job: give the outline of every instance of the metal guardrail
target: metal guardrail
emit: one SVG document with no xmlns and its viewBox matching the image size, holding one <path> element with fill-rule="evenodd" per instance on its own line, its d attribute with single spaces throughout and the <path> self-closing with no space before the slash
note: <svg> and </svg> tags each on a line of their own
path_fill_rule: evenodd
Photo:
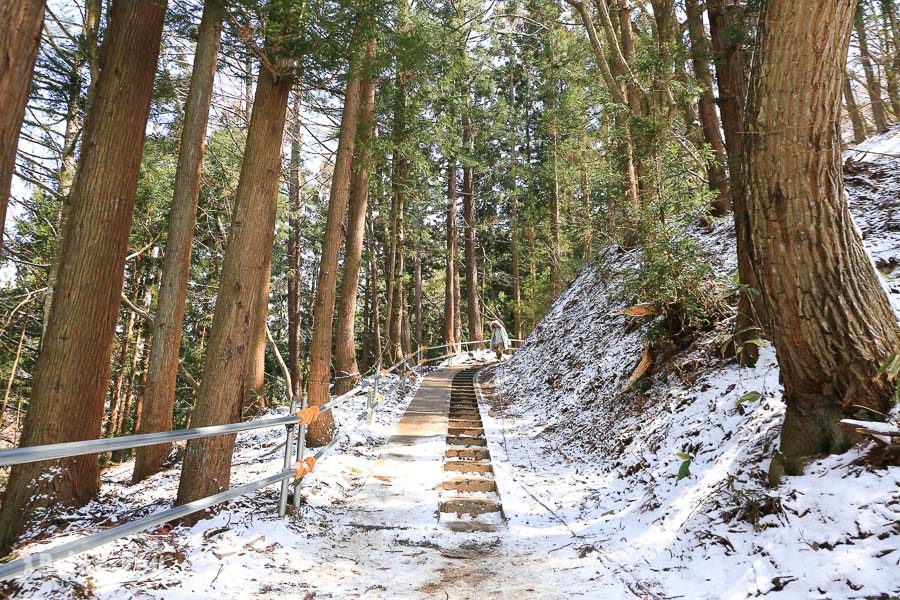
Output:
<svg viewBox="0 0 900 600">
<path fill-rule="evenodd" d="M 7 580 L 52 563 L 189 515 L 280 482 L 279 515 L 284 516 L 295 470 L 291 468 L 295 429 L 300 420 L 294 413 L 299 404 L 293 397 L 290 404 L 291 415 L 272 419 L 153 433 L 0 450 L 0 467 L 176 442 L 281 426 L 286 426 L 286 437 L 283 470 L 259 480 L 238 486 L 208 497 L 148 515 L 134 521 L 39 552 L 0 565 L 0 581 Z M 405 366 L 407 369 L 452 357 L 457 353 L 446 353 L 438 357 L 426 358 L 425 354 L 429 351 L 451 348 L 445 344 L 431 347 L 422 346 L 384 371 L 376 364 L 373 384 L 369 389 L 366 410 L 351 428 L 337 432 L 329 443 L 316 451 L 313 455 L 317 461 L 321 459 L 363 421 L 372 422 L 381 378 Z M 360 385 L 320 406 L 320 412 L 331 410 L 366 390 Z M 297 437 L 296 460 L 300 463 L 304 459 L 306 426 L 301 424 Z M 473 345 L 484 345 L 486 341 L 472 341 L 454 344 L 461 349 Z M 294 491 L 293 506 L 299 509 L 300 495 Z M 405 386 L 406 369 L 400 373 L 402 390 Z M 303 479 L 293 481 L 293 487 L 298 487 Z M 306 408 L 306 397 L 300 403 L 300 408 Z M 521 344 L 524 340 L 509 340 Z"/>
</svg>

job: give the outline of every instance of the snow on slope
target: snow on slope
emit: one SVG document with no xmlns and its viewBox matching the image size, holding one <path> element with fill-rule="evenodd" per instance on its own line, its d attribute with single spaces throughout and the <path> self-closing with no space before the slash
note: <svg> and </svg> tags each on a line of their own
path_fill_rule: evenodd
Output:
<svg viewBox="0 0 900 600">
<path fill-rule="evenodd" d="M 525 489 L 548 505 L 577 537 L 574 545 L 562 550 L 628 574 L 648 597 L 741 598 L 767 594 L 782 598 L 864 598 L 900 596 L 900 466 L 874 470 L 864 464 L 865 447 L 814 462 L 801 477 L 787 477 L 777 489 L 767 488 L 767 468 L 778 441 L 784 410 L 774 350 L 764 347 L 756 369 L 743 369 L 714 357 L 714 336 L 698 337 L 692 346 L 653 370 L 651 387 L 644 393 L 622 390 L 640 358 L 645 340 L 641 330 L 627 331 L 624 317 L 613 314 L 623 308 L 607 297 L 616 274 L 631 258 L 608 248 L 596 267 L 585 268 L 516 355 L 489 375 L 498 395 L 486 427 L 502 437 L 503 471 L 498 478 L 501 488 Z M 849 167 L 848 184 L 852 213 L 881 272 L 897 276 L 900 263 L 900 227 L 898 223 L 900 160 L 879 155 L 874 162 Z M 716 226 L 704 241 L 719 269 L 729 269 L 728 225 Z M 880 152 L 900 154 L 900 127 L 871 142 Z M 504 506 L 513 524 L 518 520 L 516 494 L 504 494 Z M 900 283 L 887 280 L 896 307 L 900 305 Z M 690 457 L 689 477 L 677 480 L 686 457 Z"/>
</svg>

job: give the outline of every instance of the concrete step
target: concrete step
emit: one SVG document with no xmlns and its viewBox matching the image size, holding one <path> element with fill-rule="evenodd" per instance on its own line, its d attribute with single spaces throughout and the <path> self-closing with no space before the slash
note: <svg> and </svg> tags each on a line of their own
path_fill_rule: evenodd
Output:
<svg viewBox="0 0 900 600">
<path fill-rule="evenodd" d="M 448 436 L 446 440 L 449 446 L 487 446 L 486 441 L 483 437 L 465 436 Z"/>
<path fill-rule="evenodd" d="M 448 435 L 456 437 L 461 436 L 480 437 L 484 437 L 484 429 L 481 427 L 450 427 L 448 430 Z"/>
<path fill-rule="evenodd" d="M 444 471 L 459 473 L 476 473 L 478 474 L 493 473 L 492 465 L 487 462 L 476 462 L 461 460 L 449 460 L 444 463 Z"/>
<path fill-rule="evenodd" d="M 483 477 L 458 477 L 443 482 L 442 487 L 444 490 L 448 490 L 460 492 L 497 492 L 496 482 L 492 479 L 488 479 Z"/>
<path fill-rule="evenodd" d="M 450 419 L 448 423 L 448 427 L 451 428 L 482 427 L 482 423 L 480 419 Z"/>
<path fill-rule="evenodd" d="M 482 498 L 451 497 L 440 502 L 439 510 L 443 513 L 454 513 L 458 516 L 465 514 L 476 516 L 491 513 L 496 513 L 501 511 L 500 503 L 495 500 Z"/>
<path fill-rule="evenodd" d="M 490 460 L 490 456 L 489 451 L 485 448 L 452 448 L 445 450 L 445 458 L 455 458 L 479 460 Z"/>
<path fill-rule="evenodd" d="M 472 533 L 489 532 L 495 532 L 500 530 L 500 527 L 494 523 L 471 520 L 451 520 L 442 522 L 443 527 L 454 532 Z"/>
</svg>

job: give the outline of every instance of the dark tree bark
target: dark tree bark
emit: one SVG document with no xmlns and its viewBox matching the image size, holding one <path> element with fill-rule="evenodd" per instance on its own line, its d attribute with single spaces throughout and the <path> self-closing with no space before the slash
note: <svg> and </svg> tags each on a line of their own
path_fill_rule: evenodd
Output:
<svg viewBox="0 0 900 600">
<path fill-rule="evenodd" d="M 375 93 L 375 81 L 367 77 L 360 85 L 360 100 L 358 120 L 358 142 L 350 195 L 341 289 L 335 337 L 335 379 L 334 394 L 341 394 L 351 390 L 361 379 L 356 358 L 356 340 L 355 329 L 361 260 L 365 231 L 368 200 L 369 171 L 372 160 L 372 147 L 374 127 Z M 374 54 L 374 46 L 366 52 L 370 56 Z"/>
<path fill-rule="evenodd" d="M 165 1 L 132 2 L 116 0 L 113 4 L 103 50 L 104 71 L 99 80 L 94 100 L 87 112 L 81 158 L 72 189 L 72 211 L 66 227 L 56 297 L 34 376 L 31 400 L 20 445 L 27 446 L 98 438 L 101 430 L 130 229 L 165 10 Z M 99 488 L 99 464 L 96 454 L 74 458 L 15 466 L 11 471 L 0 515 L 0 553 L 5 554 L 18 535 L 34 520 L 43 517 L 56 506 L 80 506 L 90 500 Z M 58 470 L 62 477 L 45 477 Z"/>
<path fill-rule="evenodd" d="M 723 216 L 732 208 L 726 170 L 727 160 L 726 151 L 720 129 L 713 92 L 712 77 L 710 65 L 710 45 L 703 24 L 703 13 L 698 0 L 686 0 L 685 5 L 687 13 L 689 38 L 691 43 L 691 58 L 696 79 L 701 88 L 698 106 L 698 114 L 703 134 L 704 140 L 714 152 L 714 159 L 708 163 L 707 168 L 710 189 L 719 193 L 713 204 L 713 215 Z"/>
<path fill-rule="evenodd" d="M 328 402 L 330 370 L 332 359 L 333 323 L 336 295 L 338 261 L 342 237 L 342 228 L 348 201 L 351 173 L 360 107 L 360 78 L 358 62 L 354 61 L 351 65 L 347 84 L 329 202 L 313 312 L 313 329 L 310 350 L 310 369 L 308 385 L 308 400 L 310 406 L 321 406 Z M 332 413 L 327 411 L 308 427 L 307 442 L 312 448 L 326 445 L 333 437 L 334 423 Z"/>
<path fill-rule="evenodd" d="M 224 7 L 219 0 L 206 0 L 199 28 L 190 87 L 186 101 L 172 206 L 170 211 L 164 261 L 159 288 L 159 301 L 153 326 L 148 382 L 144 402 L 140 433 L 172 430 L 175 394 L 186 293 L 190 272 L 191 252 L 199 197 L 201 165 L 205 148 L 206 132 L 224 13 Z M 138 482 L 159 471 L 169 452 L 170 444 L 137 448 L 133 481 Z"/>
<path fill-rule="evenodd" d="M 744 146 L 746 203 L 752 235 L 752 254 L 762 297 L 768 307 L 771 334 L 778 358 L 787 408 L 780 446 L 789 473 L 798 472 L 801 459 L 818 453 L 843 451 L 849 443 L 836 423 L 856 404 L 886 412 L 890 409 L 892 389 L 886 378 L 872 379 L 884 359 L 897 348 L 900 332 L 889 300 L 850 216 L 843 190 L 840 132 L 842 70 L 833 66 L 845 64 L 855 8 L 854 1 L 768 0 L 762 9 L 747 112 L 747 135 Z"/>
<path fill-rule="evenodd" d="M 45 6 L 45 0 L 18 0 L 3 2 L 0 6 L 0 250 L 2 250 L 4 226 L 15 163 L 18 140 L 30 91 L 34 67 L 40 42 Z"/>
<path fill-rule="evenodd" d="M 707 7 L 711 29 L 711 40 L 716 59 L 716 76 L 719 89 L 721 113 L 728 159 L 731 192 L 735 223 L 739 281 L 742 287 L 738 297 L 738 309 L 732 351 L 737 353 L 738 361 L 745 366 L 754 366 L 758 358 L 758 346 L 747 341 L 760 337 L 767 323 L 764 304 L 758 297 L 758 284 L 750 255 L 751 242 L 743 193 L 743 160 L 745 100 L 749 73 L 744 47 L 746 40 L 746 27 L 743 8 L 738 0 L 708 0 Z"/>
<path fill-rule="evenodd" d="M 291 394 L 299 399 L 302 392 L 301 345 L 301 324 L 302 308 L 301 285 L 302 213 L 303 207 L 300 190 L 301 184 L 301 94 L 298 89 L 294 94 L 289 131 L 290 147 L 288 190 L 288 200 L 291 213 L 289 221 L 287 292 L 288 296 L 288 324 L 287 328 L 288 338 L 288 367 L 293 387 Z"/>
<path fill-rule="evenodd" d="M 197 427 L 240 422 L 244 396 L 250 384 L 249 378 L 255 355 L 258 319 L 266 315 L 260 306 L 262 299 L 260 289 L 267 284 L 266 277 L 272 254 L 282 155 L 281 149 L 288 98 L 293 83 L 290 77 L 274 74 L 261 62 L 230 232 L 228 239 L 200 389 L 192 415 L 192 426 Z M 217 493 L 229 487 L 235 435 L 229 435 L 188 441 L 176 502 L 180 505 Z M 196 522 L 202 515 L 196 514 L 186 519 L 187 523 Z"/>
</svg>

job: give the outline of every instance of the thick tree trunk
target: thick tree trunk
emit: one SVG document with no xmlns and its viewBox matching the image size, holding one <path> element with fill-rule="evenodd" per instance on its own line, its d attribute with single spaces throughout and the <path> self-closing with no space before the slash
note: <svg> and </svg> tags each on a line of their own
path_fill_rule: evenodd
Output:
<svg viewBox="0 0 900 600">
<path fill-rule="evenodd" d="M 447 200 L 445 274 L 444 318 L 442 331 L 444 342 L 447 346 L 447 354 L 454 354 L 458 352 L 458 340 L 456 336 L 457 307 L 454 295 L 454 287 L 458 238 L 456 221 L 457 187 L 457 169 L 455 160 L 449 159 L 447 169 Z"/>
<path fill-rule="evenodd" d="M 372 147 L 374 127 L 375 83 L 373 79 L 364 79 L 360 85 L 360 102 L 358 120 L 358 141 L 349 206 L 340 299 L 336 326 L 335 355 L 335 394 L 343 394 L 353 388 L 361 379 L 356 358 L 356 343 L 355 328 L 361 259 L 365 232 L 368 199 L 369 171 L 372 158 Z M 374 54 L 374 46 L 368 53 Z"/>
<path fill-rule="evenodd" d="M 257 304 L 257 313 L 254 319 L 254 327 L 250 362 L 247 373 L 247 383 L 244 396 L 242 416 L 254 416 L 266 409 L 265 386 L 265 353 L 267 339 L 266 335 L 270 287 L 271 281 L 271 268 L 272 254 L 270 251 L 264 270 L 262 282 L 258 289 L 260 298 Z"/>
<path fill-rule="evenodd" d="M 59 233 L 56 242 L 57 249 L 62 247 L 62 236 L 69 213 L 71 188 L 76 168 L 76 155 L 77 141 L 80 137 L 83 115 L 83 104 L 89 105 L 99 76 L 98 37 L 102 9 L 100 0 L 87 0 L 85 7 L 85 16 L 82 29 L 84 38 L 84 45 L 76 56 L 76 62 L 70 86 L 63 146 L 58 179 L 58 188 L 61 199 L 57 215 L 57 229 Z M 58 251 L 53 254 L 47 278 L 47 288 L 44 299 L 41 336 L 42 340 L 46 333 L 59 273 L 61 255 Z M 81 90 L 85 63 L 90 71 L 90 84 L 88 90 L 88 103 L 82 103 Z"/>
<path fill-rule="evenodd" d="M 357 64 L 352 63 L 346 91 L 326 222 L 316 294 L 313 309 L 313 327 L 310 351 L 310 369 L 308 385 L 308 400 L 310 406 L 321 406 L 328 402 L 330 370 L 332 359 L 333 321 L 336 298 L 337 273 L 344 215 L 347 208 L 352 165 L 359 113 L 361 87 Z M 311 448 L 326 445 L 333 436 L 334 425 L 333 414 L 329 411 L 322 414 L 308 429 L 307 441 Z"/>
<path fill-rule="evenodd" d="M 197 427 L 240 422 L 243 399 L 248 386 L 255 347 L 254 343 L 262 298 L 260 290 L 265 284 L 272 253 L 282 157 L 281 149 L 288 98 L 292 85 L 290 77 L 276 76 L 265 66 L 261 64 L 249 127 L 231 227 L 226 248 L 221 279 L 199 392 L 192 415 L 192 426 Z M 189 441 L 185 454 L 176 503 L 181 505 L 229 488 L 234 434 Z M 196 514 L 186 520 L 189 524 L 197 521 L 202 515 Z"/>
<path fill-rule="evenodd" d="M 857 9 L 854 20 L 859 46 L 859 57 L 864 71 L 869 101 L 876 133 L 881 133 L 887 129 L 887 120 L 881 93 L 881 84 L 875 73 L 869 47 L 863 8 L 861 4 Z"/>
<path fill-rule="evenodd" d="M 858 144 L 864 141 L 868 136 L 868 130 L 863 116 L 856 101 L 851 82 L 849 77 L 845 75 L 843 79 L 843 97 L 845 102 L 848 115 L 852 125 L 854 143 Z"/>
<path fill-rule="evenodd" d="M 189 277 L 192 246 L 199 197 L 201 166 L 206 140 L 206 132 L 224 13 L 221 0 L 206 0 L 199 28 L 190 87 L 186 101 L 172 206 L 169 217 L 167 238 L 149 359 L 148 385 L 146 390 L 140 434 L 172 430 L 175 394 L 185 301 Z M 138 482 L 159 471 L 170 450 L 170 444 L 137 448 L 133 481 Z"/>
<path fill-rule="evenodd" d="M 713 215 L 723 216 L 732 208 L 726 170 L 727 159 L 725 146 L 720 131 L 720 125 L 716 110 L 710 65 L 710 47 L 703 23 L 703 14 L 698 0 L 686 0 L 685 4 L 688 18 L 688 29 L 691 45 L 691 55 L 694 73 L 701 90 L 698 105 L 698 114 L 705 142 L 709 145 L 716 156 L 708 163 L 707 168 L 710 190 L 719 192 L 713 203 Z"/>
<path fill-rule="evenodd" d="M 287 316 L 288 320 L 287 330 L 288 336 L 288 366 L 293 387 L 292 396 L 299 399 L 303 389 L 301 362 L 301 328 L 302 306 L 301 284 L 302 214 L 303 207 L 300 190 L 301 183 L 301 94 L 298 89 L 294 94 L 289 132 L 290 144 L 290 152 L 288 180 L 288 200 L 290 209 L 289 226 L 287 290 L 288 298 Z"/>
<path fill-rule="evenodd" d="M 770 0 L 763 5 L 747 113 L 747 136 L 745 140 L 745 196 L 752 236 L 752 253 L 763 299 L 769 309 L 772 339 L 777 352 L 787 408 L 780 447 L 789 472 L 797 472 L 802 457 L 846 449 L 848 441 L 836 422 L 856 404 L 886 412 L 890 409 L 892 391 L 886 378 L 872 379 L 885 357 L 896 348 L 900 335 L 891 305 L 849 213 L 843 187 L 839 124 L 843 70 L 832 66 L 845 64 L 856 2 L 833 0 L 827 2 Z"/>
<path fill-rule="evenodd" d="M 45 0 L 18 0 L 3 2 L 0 6 L 0 250 L 2 250 L 4 225 L 15 165 L 17 145 L 30 90 L 34 67 L 40 42 L 45 6 Z"/>
<path fill-rule="evenodd" d="M 30 406 L 21 442 L 25 446 L 89 439 L 100 436 L 110 369 L 110 360 L 123 282 L 123 274 L 145 133 L 162 31 L 165 1 L 131 2 L 115 0 L 112 6 L 103 52 L 104 71 L 87 114 L 81 156 L 72 191 L 72 212 L 66 228 L 56 297 L 34 376 Z M 96 454 L 63 460 L 12 467 L 0 515 L 0 554 L 5 554 L 21 531 L 51 507 L 85 504 L 99 489 L 99 464 Z M 60 477 L 43 477 L 52 470 L 65 474 Z"/>
<path fill-rule="evenodd" d="M 707 6 L 710 23 L 712 47 L 716 58 L 716 74 L 720 98 L 719 102 L 727 152 L 732 200 L 735 223 L 739 282 L 742 287 L 738 296 L 738 307 L 732 351 L 737 353 L 738 361 L 745 366 L 754 366 L 758 358 L 758 346 L 747 341 L 760 337 L 767 322 L 764 303 L 758 297 L 758 284 L 750 256 L 750 230 L 747 224 L 747 211 L 744 205 L 743 186 L 744 105 L 747 90 L 748 68 L 744 47 L 746 35 L 744 12 L 739 0 L 708 0 Z"/>
</svg>

